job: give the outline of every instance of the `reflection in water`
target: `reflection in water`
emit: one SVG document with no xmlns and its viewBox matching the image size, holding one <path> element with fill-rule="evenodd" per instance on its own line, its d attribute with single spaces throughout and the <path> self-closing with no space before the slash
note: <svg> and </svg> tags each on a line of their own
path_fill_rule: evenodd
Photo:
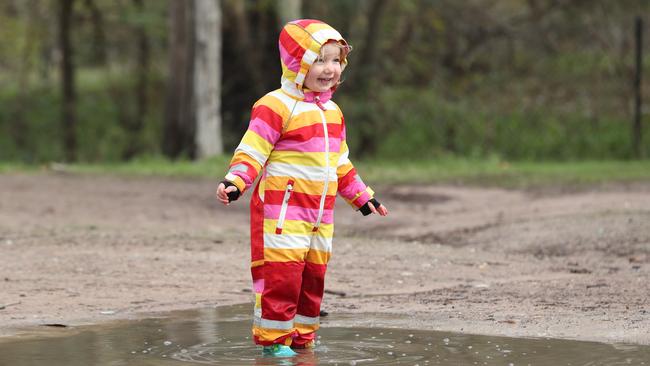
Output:
<svg viewBox="0 0 650 366">
<path fill-rule="evenodd" d="M 168 318 L 121 322 L 106 326 L 84 327 L 76 329 L 53 329 L 44 337 L 0 339 L 0 364 L 13 366 L 34 365 L 70 366 L 103 365 L 117 366 L 124 365 L 273 365 L 284 366 L 329 364 L 336 365 L 531 365 L 539 366 L 580 365 L 586 366 L 607 365 L 650 365 L 650 347 L 631 345 L 611 345 L 589 342 L 540 339 L 520 339 L 397 329 L 328 327 L 327 322 L 345 323 L 345 315 L 325 318 L 315 350 L 301 350 L 298 356 L 287 359 L 263 357 L 260 349 L 251 343 L 249 305 L 239 306 L 175 313 Z"/>
</svg>

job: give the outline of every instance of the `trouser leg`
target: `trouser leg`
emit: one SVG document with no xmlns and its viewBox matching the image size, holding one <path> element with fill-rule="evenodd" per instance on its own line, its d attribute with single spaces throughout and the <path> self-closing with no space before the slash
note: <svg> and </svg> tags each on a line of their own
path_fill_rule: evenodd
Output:
<svg viewBox="0 0 650 366">
<path fill-rule="evenodd" d="M 324 289 L 324 280 L 326 269 L 326 265 L 306 262 L 302 278 L 302 285 L 298 302 L 297 314 L 295 318 L 295 325 L 298 335 L 294 340 L 294 344 L 298 347 L 315 339 L 315 331 L 319 328 L 319 320 L 320 310 Z"/>
<path fill-rule="evenodd" d="M 324 292 L 324 281 L 331 250 L 331 238 L 324 238 L 316 234 L 312 239 L 309 252 L 307 253 L 305 267 L 302 276 L 302 283 L 295 321 L 295 325 L 298 335 L 294 340 L 294 344 L 299 347 L 311 341 L 315 338 L 315 333 L 319 326 L 321 304 Z"/>
<path fill-rule="evenodd" d="M 251 206 L 251 251 L 253 262 L 252 270 L 256 299 L 253 333 L 255 343 L 262 345 L 283 344 L 290 345 L 293 337 L 296 333 L 294 326 L 294 321 L 302 283 L 302 276 L 305 264 L 305 256 L 308 250 L 309 242 L 301 243 L 302 237 L 292 237 L 288 235 L 278 235 L 268 230 L 266 234 L 264 228 L 264 206 L 255 193 Z"/>
</svg>

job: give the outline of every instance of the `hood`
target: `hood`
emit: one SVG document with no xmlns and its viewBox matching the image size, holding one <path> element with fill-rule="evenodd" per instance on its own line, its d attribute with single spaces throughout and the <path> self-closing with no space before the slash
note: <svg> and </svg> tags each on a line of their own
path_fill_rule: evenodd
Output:
<svg viewBox="0 0 650 366">
<path fill-rule="evenodd" d="M 347 64 L 347 55 L 351 49 L 346 41 L 338 31 L 322 21 L 310 19 L 300 19 L 289 22 L 285 25 L 280 33 L 279 42 L 279 47 L 282 69 L 282 79 L 281 77 L 282 90 L 294 97 L 301 99 L 305 99 L 305 90 L 303 90 L 303 84 L 307 73 L 310 67 L 318 57 L 321 46 L 330 41 L 335 41 L 345 46 L 347 50 L 342 56 L 341 65 L 343 69 Z M 330 92 L 334 92 L 337 87 L 333 87 Z"/>
</svg>

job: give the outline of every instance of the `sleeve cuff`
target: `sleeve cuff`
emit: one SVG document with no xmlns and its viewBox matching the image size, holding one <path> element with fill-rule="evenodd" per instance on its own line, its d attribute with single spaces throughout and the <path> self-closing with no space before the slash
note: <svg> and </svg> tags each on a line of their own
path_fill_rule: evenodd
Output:
<svg viewBox="0 0 650 366">
<path fill-rule="evenodd" d="M 243 179 L 235 174 L 229 173 L 225 175 L 225 179 L 233 183 L 239 190 L 243 195 L 244 190 L 245 192 L 246 185 Z"/>
<path fill-rule="evenodd" d="M 374 196 L 374 191 L 369 187 L 367 187 L 365 191 L 360 192 L 354 199 L 350 201 L 351 205 L 357 209 L 361 208 L 364 205 Z"/>
</svg>

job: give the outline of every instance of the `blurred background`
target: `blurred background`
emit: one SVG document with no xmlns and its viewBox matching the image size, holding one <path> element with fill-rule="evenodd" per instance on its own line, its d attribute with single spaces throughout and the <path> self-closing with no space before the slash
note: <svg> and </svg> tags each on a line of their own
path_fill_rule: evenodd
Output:
<svg viewBox="0 0 650 366">
<path fill-rule="evenodd" d="M 337 28 L 354 47 L 343 84 L 334 97 L 344 111 L 349 131 L 349 144 L 356 159 L 411 160 L 434 159 L 447 156 L 535 161 L 612 160 L 640 159 L 649 154 L 650 133 L 647 129 L 648 95 L 650 91 L 650 1 L 640 0 L 341 0 L 319 1 L 281 0 L 1 0 L 0 5 L 0 161 L 38 163 L 57 161 L 76 162 L 116 162 L 147 158 L 196 159 L 233 152 L 247 126 L 251 106 L 262 94 L 279 87 L 281 71 L 276 41 L 283 23 L 294 18 L 317 18 Z"/>
</svg>

